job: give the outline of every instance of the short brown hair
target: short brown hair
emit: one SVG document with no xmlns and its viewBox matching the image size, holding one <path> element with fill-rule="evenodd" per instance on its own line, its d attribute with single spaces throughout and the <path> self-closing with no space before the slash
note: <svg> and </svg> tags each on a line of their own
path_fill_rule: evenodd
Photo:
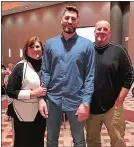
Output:
<svg viewBox="0 0 134 147">
<path fill-rule="evenodd" d="M 65 11 L 64 9 L 63 15 L 64 15 L 66 11 L 72 11 L 77 13 L 77 17 L 79 17 L 79 13 L 78 9 L 74 6 L 66 6 Z"/>
<path fill-rule="evenodd" d="M 26 60 L 28 56 L 27 53 L 28 47 L 32 47 L 35 43 L 37 40 L 39 42 L 42 50 L 43 52 L 43 47 L 42 43 L 39 38 L 39 37 L 34 36 L 30 38 L 25 42 L 25 44 L 23 48 L 23 56 Z"/>
</svg>

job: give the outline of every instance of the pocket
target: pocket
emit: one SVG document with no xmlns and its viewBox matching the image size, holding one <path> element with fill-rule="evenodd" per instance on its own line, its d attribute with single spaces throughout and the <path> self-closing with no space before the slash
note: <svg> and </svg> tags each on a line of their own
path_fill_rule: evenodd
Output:
<svg viewBox="0 0 134 147">
<path fill-rule="evenodd" d="M 123 106 L 121 106 L 117 108 L 114 107 L 114 110 L 112 122 L 113 129 L 116 134 L 120 134 L 122 136 L 126 135 L 125 134 L 125 120 L 123 114 Z"/>
<path fill-rule="evenodd" d="M 121 124 L 120 123 L 120 121 L 122 117 L 123 110 L 123 106 L 116 107 L 114 106 L 113 119 L 112 123 L 115 125 Z"/>
<path fill-rule="evenodd" d="M 120 116 L 121 113 L 123 109 L 123 106 L 118 106 L 120 107 L 114 107 L 114 111 L 115 115 Z"/>
</svg>

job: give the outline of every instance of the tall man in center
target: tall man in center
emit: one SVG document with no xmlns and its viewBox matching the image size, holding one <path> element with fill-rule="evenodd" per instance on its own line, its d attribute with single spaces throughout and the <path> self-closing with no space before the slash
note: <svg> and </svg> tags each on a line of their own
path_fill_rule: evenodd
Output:
<svg viewBox="0 0 134 147">
<path fill-rule="evenodd" d="M 58 147 L 58 141 L 63 111 L 66 113 L 70 124 L 71 132 L 73 139 L 74 147 L 86 147 L 85 139 L 84 134 L 84 130 L 85 120 L 88 118 L 89 114 L 90 105 L 92 94 L 94 90 L 94 63 L 95 53 L 93 43 L 89 40 L 85 38 L 81 37 L 76 33 L 76 29 L 79 22 L 79 12 L 75 6 L 67 6 L 64 11 L 61 21 L 62 28 L 63 30 L 61 34 L 57 36 L 46 41 L 45 46 L 43 58 L 42 68 L 41 75 L 41 85 L 47 88 L 48 92 L 45 98 L 49 101 L 48 109 L 47 128 L 48 132 L 47 143 L 47 147 Z M 45 104 L 43 98 L 40 98 L 39 103 L 39 109 L 42 116 L 46 117 L 47 113 Z"/>
</svg>

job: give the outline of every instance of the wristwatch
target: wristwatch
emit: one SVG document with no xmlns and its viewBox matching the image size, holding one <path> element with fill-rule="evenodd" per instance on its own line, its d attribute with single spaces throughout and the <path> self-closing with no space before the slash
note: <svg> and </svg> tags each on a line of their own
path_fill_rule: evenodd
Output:
<svg viewBox="0 0 134 147">
<path fill-rule="evenodd" d="M 82 103 L 84 106 L 89 108 L 91 106 L 87 103 Z"/>
</svg>

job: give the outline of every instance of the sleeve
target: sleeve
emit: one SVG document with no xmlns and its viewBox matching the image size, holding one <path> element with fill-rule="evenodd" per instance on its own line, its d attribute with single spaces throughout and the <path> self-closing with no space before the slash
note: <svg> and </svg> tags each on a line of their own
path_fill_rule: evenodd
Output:
<svg viewBox="0 0 134 147">
<path fill-rule="evenodd" d="M 48 87 L 48 86 L 50 79 L 50 70 L 51 62 L 50 51 L 49 46 L 47 41 L 46 45 L 44 45 L 44 51 L 42 59 L 41 74 L 40 78 L 41 86 L 44 87 Z"/>
<path fill-rule="evenodd" d="M 21 63 L 17 64 L 14 68 L 14 69 L 10 75 L 9 78 L 7 86 L 7 93 L 10 98 L 19 99 L 30 99 L 30 90 L 21 90 L 22 84 L 23 75 L 23 71 L 24 63 Z"/>
<path fill-rule="evenodd" d="M 134 80 L 134 73 L 132 65 L 131 60 L 128 53 L 126 49 L 123 49 L 122 53 L 121 51 L 120 62 L 120 67 L 121 71 L 120 72 L 122 76 L 123 80 L 122 79 L 123 83 L 123 87 L 129 89 L 130 89 L 132 84 Z"/>
<path fill-rule="evenodd" d="M 86 59 L 85 64 L 86 65 L 85 68 L 86 66 L 85 71 L 85 77 L 84 88 L 84 92 L 83 101 L 81 102 L 85 103 L 90 104 L 91 102 L 92 95 L 94 91 L 94 80 L 95 64 L 95 52 L 94 47 L 92 42 L 91 41 L 88 47 L 87 57 L 84 59 Z"/>
</svg>

